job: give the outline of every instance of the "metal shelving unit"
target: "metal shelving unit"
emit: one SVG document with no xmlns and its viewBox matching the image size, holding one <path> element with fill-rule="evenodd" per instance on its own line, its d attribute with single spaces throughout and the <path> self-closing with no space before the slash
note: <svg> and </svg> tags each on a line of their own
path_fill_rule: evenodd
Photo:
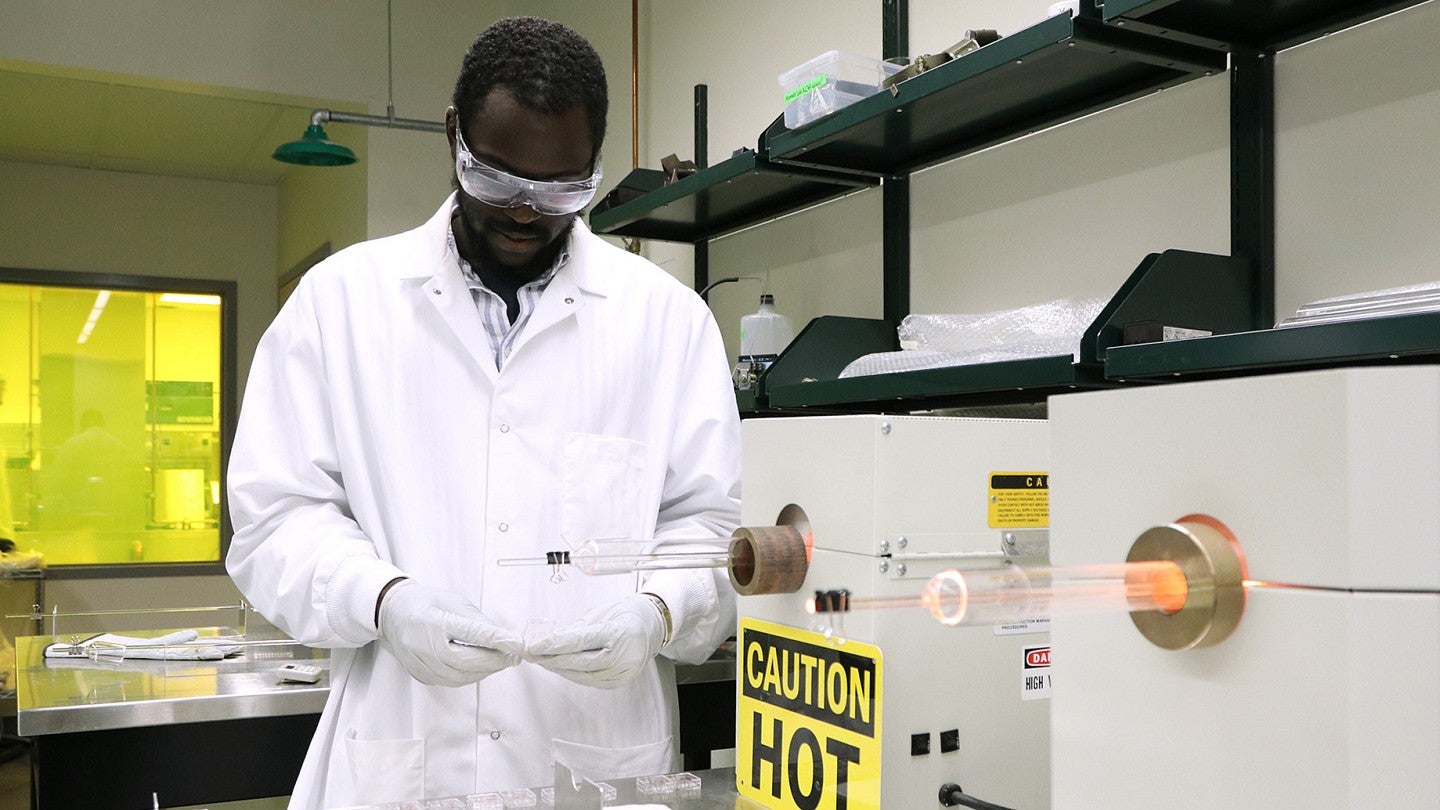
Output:
<svg viewBox="0 0 1440 810">
<path fill-rule="evenodd" d="M 1425 2 L 1389 0 L 1108 0 L 1082 0 L 1080 16 L 1050 18 L 796 130 L 773 125 L 761 136 L 756 154 L 744 153 L 681 182 L 591 217 L 596 232 L 695 242 L 700 251 L 706 239 L 848 193 L 845 178 L 885 187 L 885 319 L 821 318 L 812 321 L 750 392 L 736 392 L 743 414 L 893 410 L 1036 401 L 1047 395 L 1129 382 L 1279 371 L 1306 367 L 1440 357 L 1440 316 L 1412 316 L 1280 331 L 1255 331 L 1274 319 L 1273 61 L 1274 51 Z M 894 327 L 908 310 L 908 174 L 1177 84 L 1228 69 L 1231 77 L 1232 258 L 1172 251 L 1147 258 L 1083 338 L 1079 360 L 1065 356 L 839 380 L 840 369 L 861 354 L 898 348 Z M 1140 319 L 1211 330 L 1216 336 L 1178 342 L 1121 346 L 1122 326 Z M 884 0 L 886 54 L 905 53 L 905 0 Z"/>
<path fill-rule="evenodd" d="M 1050 18 L 896 85 L 894 93 L 876 94 L 797 130 L 771 128 L 761 142 L 770 161 L 892 177 L 905 174 L 1046 128 L 1193 79 L 1226 71 L 1226 56 L 1221 52 L 1105 26 L 1097 19 L 1062 15 Z"/>
<path fill-rule="evenodd" d="M 1154 321 L 1221 333 L 1247 328 L 1252 297 L 1250 268 L 1246 262 L 1228 257 L 1175 250 L 1146 257 L 1080 337 L 1077 356 L 1070 354 L 846 378 L 838 377 L 846 366 L 861 355 L 899 349 L 893 321 L 829 316 L 813 320 L 760 380 L 754 407 L 759 411 L 820 413 L 894 411 L 899 412 L 958 406 L 1032 403 L 1054 394 L 1115 387 L 1126 382 L 1107 375 L 1106 354 L 1123 341 L 1124 326 L 1141 321 Z"/>
<path fill-rule="evenodd" d="M 634 200 L 611 207 L 598 207 L 590 214 L 591 229 L 604 234 L 691 243 L 703 241 L 859 190 L 879 184 L 875 179 L 818 170 L 808 170 L 772 164 L 749 150 Z"/>
<path fill-rule="evenodd" d="M 1418 4 L 1426 0 L 1268 0 L 1262 3 L 1251 0 L 1106 0 L 1103 14 L 1107 23 L 1177 40 L 1227 47 L 1239 45 L 1269 51 L 1279 51 Z"/>
<path fill-rule="evenodd" d="M 1244 332 L 1172 342 L 1110 347 L 1106 352 L 1105 371 L 1113 380 L 1178 380 L 1384 363 L 1440 360 L 1440 313 L 1419 313 L 1357 321 Z"/>
</svg>

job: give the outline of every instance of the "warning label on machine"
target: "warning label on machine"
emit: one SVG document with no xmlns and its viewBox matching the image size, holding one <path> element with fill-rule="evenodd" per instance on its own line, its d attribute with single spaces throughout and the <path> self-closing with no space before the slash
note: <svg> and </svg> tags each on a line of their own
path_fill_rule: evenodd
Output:
<svg viewBox="0 0 1440 810">
<path fill-rule="evenodd" d="M 1021 700 L 1050 699 L 1052 683 L 1051 674 L 1051 648 L 1047 645 L 1023 648 L 1024 658 L 1022 669 Z"/>
<path fill-rule="evenodd" d="M 988 515 L 990 528 L 1048 528 L 1049 519 L 1048 472 L 992 472 L 989 477 Z"/>
<path fill-rule="evenodd" d="M 737 707 L 736 785 L 738 793 L 768 808 L 784 810 L 877 810 L 880 806 L 881 651 L 876 647 L 849 640 L 841 647 L 819 634 L 745 617 L 739 625 L 739 692 Z"/>
</svg>

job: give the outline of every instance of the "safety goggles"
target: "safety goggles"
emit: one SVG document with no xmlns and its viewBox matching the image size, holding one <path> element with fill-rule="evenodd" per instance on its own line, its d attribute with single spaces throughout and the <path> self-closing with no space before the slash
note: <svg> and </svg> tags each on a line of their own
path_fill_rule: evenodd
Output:
<svg viewBox="0 0 1440 810">
<path fill-rule="evenodd" d="M 602 169 L 597 165 L 592 175 L 585 180 L 552 182 L 531 180 L 513 175 L 487 165 L 473 156 L 464 140 L 461 130 L 457 125 L 456 172 L 462 189 L 471 196 L 490 206 L 508 208 L 526 205 L 543 215 L 565 215 L 579 212 L 594 198 L 602 178 Z"/>
</svg>

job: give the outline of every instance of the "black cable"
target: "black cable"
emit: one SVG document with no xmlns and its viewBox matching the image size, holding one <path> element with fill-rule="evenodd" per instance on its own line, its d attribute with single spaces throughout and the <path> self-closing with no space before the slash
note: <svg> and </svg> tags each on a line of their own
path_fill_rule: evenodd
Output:
<svg viewBox="0 0 1440 810">
<path fill-rule="evenodd" d="M 965 794 L 960 786 L 952 783 L 947 783 L 941 787 L 939 797 L 940 803 L 945 807 L 962 806 L 978 810 L 1013 810 L 1010 808 L 985 801 Z"/>
<path fill-rule="evenodd" d="M 721 284 L 741 281 L 741 277 L 727 277 L 713 281 L 701 289 L 698 294 L 703 298 L 708 294 L 711 289 Z"/>
</svg>

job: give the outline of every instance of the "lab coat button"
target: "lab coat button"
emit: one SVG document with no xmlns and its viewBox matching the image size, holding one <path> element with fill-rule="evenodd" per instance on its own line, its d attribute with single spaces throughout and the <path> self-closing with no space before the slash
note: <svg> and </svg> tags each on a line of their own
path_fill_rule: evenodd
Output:
<svg viewBox="0 0 1440 810">
<path fill-rule="evenodd" d="M 501 731 L 497 729 L 498 730 L 490 730 L 489 735 L 492 740 L 496 740 L 500 739 L 501 735 Z"/>
<path fill-rule="evenodd" d="M 432 289 L 433 294 L 437 295 L 441 295 L 442 291 L 437 288 L 433 288 L 435 289 Z"/>
<path fill-rule="evenodd" d="M 572 297 L 568 297 L 564 299 L 564 300 L 566 304 L 572 304 L 574 303 L 574 299 Z"/>
<path fill-rule="evenodd" d="M 502 433 L 508 433 L 510 430 L 510 426 L 507 424 L 501 424 L 499 427 L 499 431 Z"/>
<path fill-rule="evenodd" d="M 498 528 L 500 532 L 508 532 L 509 527 L 507 523 L 503 523 L 498 524 Z"/>
</svg>

